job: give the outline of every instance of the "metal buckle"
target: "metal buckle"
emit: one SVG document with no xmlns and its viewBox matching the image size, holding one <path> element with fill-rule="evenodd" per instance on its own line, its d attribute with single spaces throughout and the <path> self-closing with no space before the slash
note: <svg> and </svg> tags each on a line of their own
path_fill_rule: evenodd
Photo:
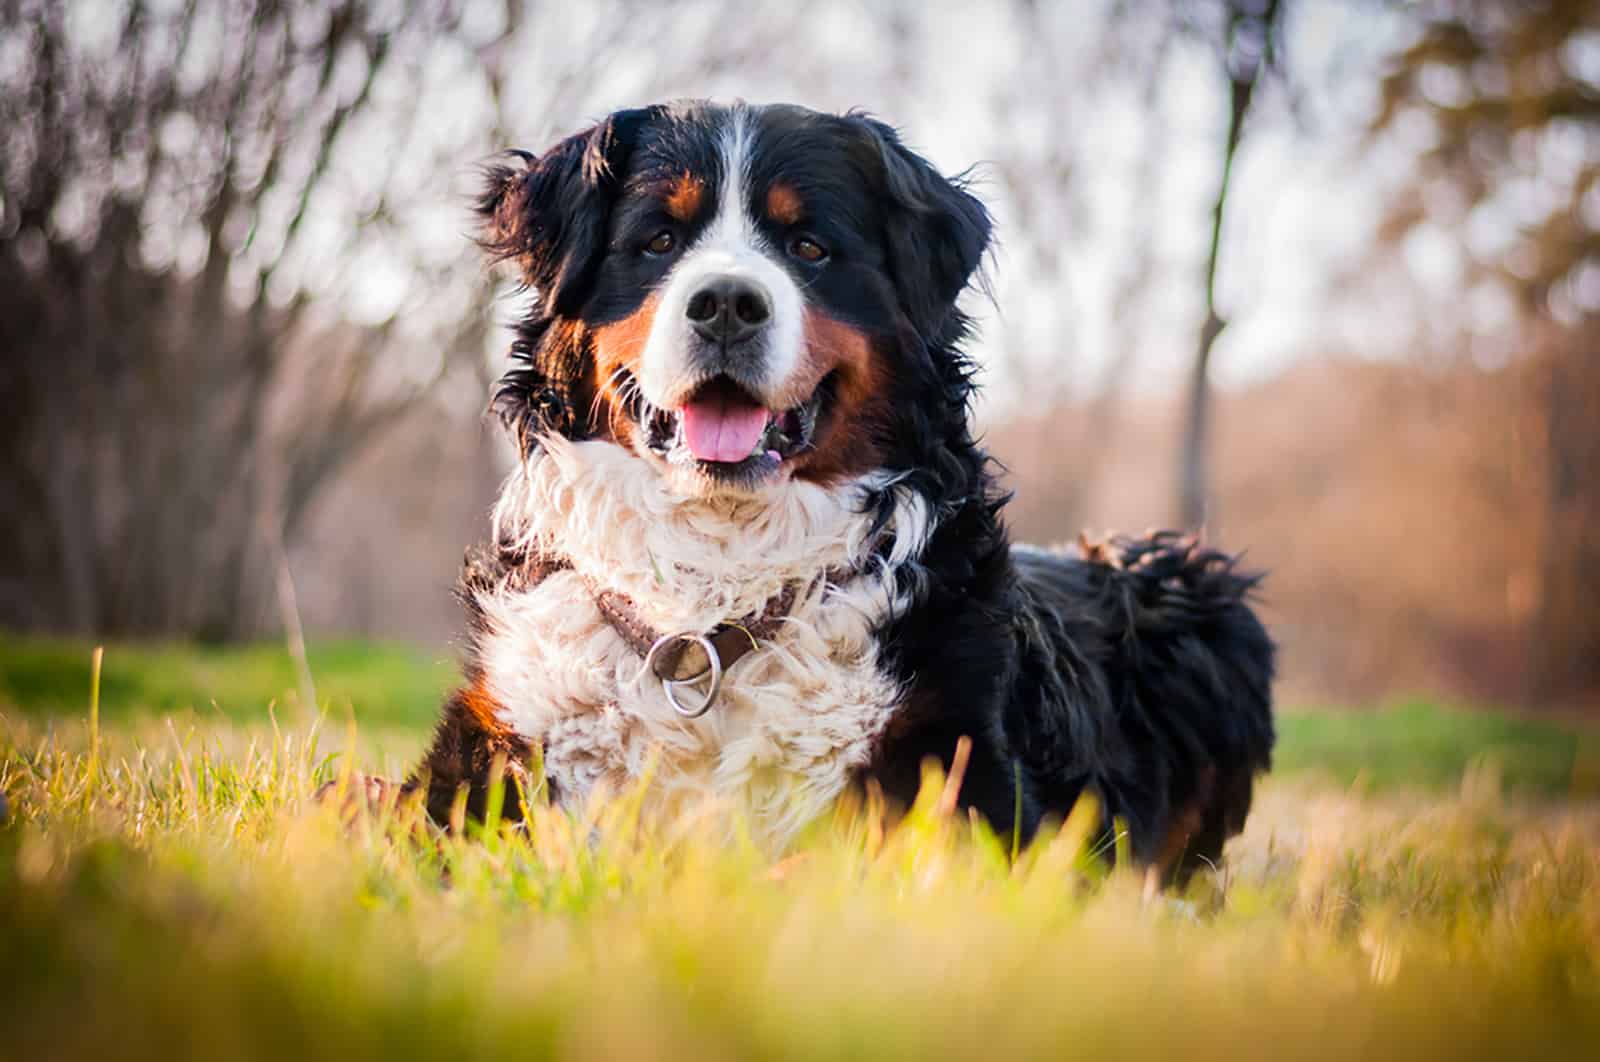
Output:
<svg viewBox="0 0 1600 1062">
<path fill-rule="evenodd" d="M 682 632 L 662 636 L 653 643 L 645 659 L 646 668 L 660 679 L 669 704 L 682 717 L 692 719 L 701 717 L 709 711 L 719 696 L 723 675 L 723 665 L 715 646 L 707 636 L 698 633 Z M 680 642 L 689 642 L 699 645 L 706 654 L 708 666 L 697 674 L 681 679 L 661 675 L 656 669 L 657 658 L 662 649 Z M 709 674 L 709 685 L 705 688 L 702 701 L 697 705 L 687 707 L 678 700 L 677 687 L 698 688 Z"/>
</svg>

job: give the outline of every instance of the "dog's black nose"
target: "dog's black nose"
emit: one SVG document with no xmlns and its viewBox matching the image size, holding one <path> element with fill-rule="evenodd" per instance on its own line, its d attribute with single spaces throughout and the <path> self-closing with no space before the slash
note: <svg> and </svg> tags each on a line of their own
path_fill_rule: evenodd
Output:
<svg viewBox="0 0 1600 1062">
<path fill-rule="evenodd" d="M 705 339 L 730 346 L 757 333 L 771 319 L 771 304 L 767 293 L 753 281 L 731 276 L 720 276 L 708 280 L 688 301 L 686 315 L 695 331 Z"/>
</svg>

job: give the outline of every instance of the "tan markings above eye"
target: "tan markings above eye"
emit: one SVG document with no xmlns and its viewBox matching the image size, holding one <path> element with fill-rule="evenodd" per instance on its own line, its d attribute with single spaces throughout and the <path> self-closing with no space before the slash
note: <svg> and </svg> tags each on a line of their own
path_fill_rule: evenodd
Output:
<svg viewBox="0 0 1600 1062">
<path fill-rule="evenodd" d="M 796 257 L 809 263 L 819 262 L 827 257 L 828 252 L 819 244 L 809 238 L 801 237 L 794 240 L 789 251 Z"/>
<path fill-rule="evenodd" d="M 688 223 L 698 214 L 704 197 L 704 182 L 698 177 L 686 171 L 667 186 L 664 203 L 667 213 L 680 222 Z"/>
<path fill-rule="evenodd" d="M 767 214 L 774 221 L 785 226 L 797 224 L 803 216 L 803 203 L 797 190 L 792 185 L 780 181 L 772 185 L 767 192 L 766 205 Z"/>
<path fill-rule="evenodd" d="M 675 238 L 671 232 L 664 230 L 652 238 L 646 245 L 646 249 L 652 254 L 661 255 L 669 253 L 675 245 Z"/>
</svg>

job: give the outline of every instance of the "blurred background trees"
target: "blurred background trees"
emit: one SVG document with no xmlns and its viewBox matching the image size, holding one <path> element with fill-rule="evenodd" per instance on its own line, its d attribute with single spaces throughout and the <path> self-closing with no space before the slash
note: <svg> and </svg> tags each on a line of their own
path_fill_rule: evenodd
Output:
<svg viewBox="0 0 1600 1062">
<path fill-rule="evenodd" d="M 0 438 L 0 495 L 14 542 L 0 557 L 0 617 L 27 627 L 234 639 L 276 624 L 273 572 L 323 490 L 380 435 L 435 398 L 453 374 L 485 387 L 484 342 L 494 324 L 487 286 L 477 274 L 453 177 L 504 143 L 502 89 L 526 55 L 539 58 L 537 82 L 518 81 L 517 108 L 532 108 L 539 130 L 581 120 L 595 67 L 671 42 L 662 13 L 647 4 L 621 5 L 611 26 L 552 5 L 388 4 L 349 0 L 205 0 L 166 4 L 7 0 L 0 79 L 0 339 L 8 355 L 0 368 L 6 415 Z M 674 72 L 671 61 L 642 64 L 638 92 Z M 713 47 L 693 54 L 697 71 L 737 50 Z M 737 47 L 757 47 L 769 37 L 745 33 Z"/>
<path fill-rule="evenodd" d="M 310 630 L 440 640 L 457 623 L 447 589 L 508 459 L 480 412 L 514 309 L 474 258 L 465 206 L 479 162 L 506 145 L 535 149 L 615 107 L 670 95 L 736 96 L 878 112 L 949 172 L 970 166 L 1000 225 L 979 353 L 987 371 L 981 418 L 1019 493 L 1012 517 L 1020 538 L 1069 539 L 1082 527 L 1197 524 L 1273 571 L 1269 596 L 1293 686 L 1318 697 L 1431 686 L 1474 696 L 1570 702 L 1600 688 L 1598 368 L 1600 27 L 1592 2 L 1457 0 L 1399 8 L 1356 0 L 1015 0 L 987 5 L 829 0 L 806 6 L 621 0 L 579 6 L 532 0 L 122 0 L 0 0 L 0 624 L 18 629 L 233 639 L 277 630 L 279 574 L 292 571 Z"/>
<path fill-rule="evenodd" d="M 348 270 L 434 268 L 407 260 L 385 232 L 407 175 L 348 150 L 359 129 L 365 148 L 393 158 L 413 139 L 394 103 L 402 81 L 416 79 L 432 40 L 459 27 L 459 13 L 249 0 L 170 5 L 45 3 L 9 5 L 0 117 L 4 127 L 0 332 L 8 355 L 0 372 L 6 401 L 1 480 L 17 536 L 4 556 L 4 614 L 31 625 L 98 631 L 231 637 L 259 629 L 278 543 L 294 536 L 311 502 L 354 452 L 429 392 L 462 353 L 478 353 L 486 324 L 463 297 L 450 311 L 461 323 L 444 336 L 406 329 L 397 306 L 360 306 L 342 277 Z M 394 124 L 380 130 L 374 120 L 381 109 Z"/>
<path fill-rule="evenodd" d="M 1529 505 L 1520 512 L 1530 564 L 1524 581 L 1529 694 L 1537 700 L 1600 682 L 1600 6 L 1580 0 L 1498 4 L 1462 0 L 1431 6 L 1382 76 L 1374 131 L 1388 134 L 1413 121 L 1430 137 L 1414 161 L 1413 178 L 1391 207 L 1383 234 L 1385 243 L 1403 247 L 1408 239 L 1434 239 L 1452 243 L 1459 294 L 1500 327 L 1485 329 L 1470 316 L 1448 316 L 1441 348 L 1483 361 L 1515 364 L 1506 399 L 1523 405 L 1514 476 L 1529 486 Z"/>
</svg>

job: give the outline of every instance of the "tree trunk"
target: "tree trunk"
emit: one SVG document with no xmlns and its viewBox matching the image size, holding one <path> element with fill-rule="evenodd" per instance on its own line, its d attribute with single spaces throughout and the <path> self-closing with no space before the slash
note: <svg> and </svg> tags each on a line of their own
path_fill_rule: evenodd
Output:
<svg viewBox="0 0 1600 1062">
<path fill-rule="evenodd" d="M 1229 75 L 1230 101 L 1229 118 L 1216 195 L 1211 212 L 1211 227 L 1205 275 L 1205 318 L 1200 331 L 1190 377 L 1185 423 L 1178 460 L 1178 509 L 1181 526 L 1197 530 L 1211 519 L 1209 470 L 1210 432 L 1210 403 L 1209 365 L 1214 343 L 1229 324 L 1217 309 L 1216 282 L 1222 232 L 1231 184 L 1233 168 L 1244 125 L 1259 79 L 1266 66 L 1280 0 L 1268 0 L 1260 14 L 1252 14 L 1234 5 L 1229 6 L 1227 38 L 1223 47 L 1223 61 Z M 1247 23 L 1260 28 L 1261 52 L 1252 56 L 1234 48 Z"/>
<path fill-rule="evenodd" d="M 1210 355 L 1214 342 L 1227 325 L 1211 308 L 1203 325 L 1191 373 L 1185 416 L 1185 425 L 1180 452 L 1180 487 L 1179 510 L 1182 527 L 1196 530 L 1206 524 L 1209 514 L 1209 463 L 1210 409 L 1211 399 L 1208 376 Z"/>
<path fill-rule="evenodd" d="M 1545 507 L 1533 536 L 1537 544 L 1539 593 L 1529 632 L 1529 694 L 1533 704 L 1549 704 L 1600 692 L 1600 546 L 1600 434 L 1594 427 L 1600 415 L 1600 365 L 1584 346 L 1581 332 L 1558 339 L 1543 385 Z"/>
</svg>

